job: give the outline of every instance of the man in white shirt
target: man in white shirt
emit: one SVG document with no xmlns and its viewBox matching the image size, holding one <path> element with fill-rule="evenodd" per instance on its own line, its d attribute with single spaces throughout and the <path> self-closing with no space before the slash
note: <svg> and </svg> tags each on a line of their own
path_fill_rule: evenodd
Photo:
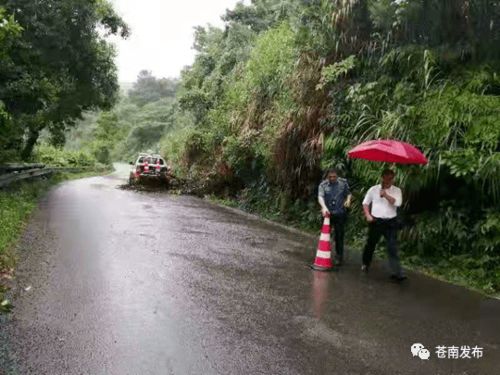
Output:
<svg viewBox="0 0 500 375">
<path fill-rule="evenodd" d="M 402 194 L 401 189 L 393 185 L 395 174 L 393 170 L 387 169 L 382 172 L 381 184 L 373 186 L 369 189 L 362 203 L 365 217 L 369 225 L 368 238 L 363 253 L 363 261 L 362 270 L 367 272 L 372 260 L 375 248 L 382 235 L 386 238 L 389 258 L 389 263 L 392 273 L 391 278 L 398 281 L 405 280 L 407 277 L 403 274 L 398 255 L 397 238 L 397 208 L 401 206 L 402 202 Z"/>
</svg>

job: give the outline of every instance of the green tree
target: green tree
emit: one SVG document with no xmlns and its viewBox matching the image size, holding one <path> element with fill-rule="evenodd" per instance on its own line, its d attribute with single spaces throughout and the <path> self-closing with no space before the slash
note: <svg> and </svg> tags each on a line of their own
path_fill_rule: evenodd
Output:
<svg viewBox="0 0 500 375">
<path fill-rule="evenodd" d="M 163 98 L 174 98 L 177 88 L 177 80 L 164 78 L 158 79 L 152 75 L 151 71 L 143 70 L 139 74 L 137 80 L 134 84 L 132 89 L 129 91 L 128 95 L 131 102 L 140 106 L 157 101 Z"/>
<path fill-rule="evenodd" d="M 97 119 L 96 127 L 93 132 L 93 141 L 90 145 L 90 147 L 94 156 L 99 162 L 107 165 L 112 162 L 111 153 L 116 140 L 117 135 L 119 131 L 119 123 L 116 114 L 105 112 Z"/>
<path fill-rule="evenodd" d="M 11 14 L 10 17 L 4 8 L 0 7 L 0 77 L 5 68 L 13 65 L 13 62 L 11 58 L 12 49 L 19 40 L 21 35 L 22 29 Z M 0 97 L 0 161 L 7 158 L 12 157 L 11 151 L 20 140 L 23 133 L 17 130 L 13 123 L 12 118 L 5 105 L 4 101 Z"/>
<path fill-rule="evenodd" d="M 94 0 L 90 1 L 76 0 L 63 1 L 59 0 L 30 1 L 26 0 L 5 0 L 4 5 L 7 14 L 11 14 L 22 29 L 22 33 L 10 50 L 10 63 L 0 67 L 0 98 L 22 138 L 13 139 L 14 143 L 11 147 L 21 150 L 24 158 L 29 156 L 42 130 L 48 128 L 54 135 L 54 142 L 58 144 L 63 143 L 64 130 L 80 117 L 84 110 L 103 108 L 110 108 L 115 102 L 118 89 L 116 71 L 114 63 L 114 51 L 98 32 L 100 28 L 111 34 L 119 34 L 125 38 L 128 34 L 128 27 L 114 12 L 110 4 L 103 0 Z"/>
</svg>

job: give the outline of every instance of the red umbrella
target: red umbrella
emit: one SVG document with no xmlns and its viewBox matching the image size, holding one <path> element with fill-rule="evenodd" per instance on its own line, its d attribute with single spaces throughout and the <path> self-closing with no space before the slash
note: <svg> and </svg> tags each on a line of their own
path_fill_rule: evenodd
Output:
<svg viewBox="0 0 500 375">
<path fill-rule="evenodd" d="M 404 164 L 427 164 L 428 161 L 421 151 L 412 145 L 404 142 L 393 140 L 374 140 L 362 143 L 349 151 L 348 154 L 351 158 L 356 158 L 375 161 Z"/>
</svg>

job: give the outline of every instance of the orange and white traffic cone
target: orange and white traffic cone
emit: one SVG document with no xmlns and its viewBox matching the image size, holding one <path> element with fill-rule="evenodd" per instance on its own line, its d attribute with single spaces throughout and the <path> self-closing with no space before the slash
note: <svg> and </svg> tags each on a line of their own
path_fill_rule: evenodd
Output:
<svg viewBox="0 0 500 375">
<path fill-rule="evenodd" d="M 147 173 L 149 172 L 149 164 L 146 160 L 144 163 L 144 172 Z"/>
<path fill-rule="evenodd" d="M 159 173 L 160 173 L 161 169 L 160 163 L 158 158 L 156 165 L 156 172 Z"/>
<path fill-rule="evenodd" d="M 311 268 L 318 271 L 329 271 L 333 269 L 332 257 L 331 254 L 330 231 L 330 216 L 325 216 L 319 240 L 317 252 L 314 264 L 311 265 Z"/>
</svg>

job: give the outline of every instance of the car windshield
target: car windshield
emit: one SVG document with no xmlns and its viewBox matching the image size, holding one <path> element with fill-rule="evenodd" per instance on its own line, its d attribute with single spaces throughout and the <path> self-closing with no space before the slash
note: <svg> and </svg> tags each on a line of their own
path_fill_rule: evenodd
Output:
<svg viewBox="0 0 500 375">
<path fill-rule="evenodd" d="M 160 165 L 165 165 L 165 163 L 163 159 L 161 158 L 153 158 L 149 156 L 143 156 L 138 159 L 138 163 L 145 163 L 147 160 L 148 164 L 157 164 L 158 160 Z"/>
</svg>

